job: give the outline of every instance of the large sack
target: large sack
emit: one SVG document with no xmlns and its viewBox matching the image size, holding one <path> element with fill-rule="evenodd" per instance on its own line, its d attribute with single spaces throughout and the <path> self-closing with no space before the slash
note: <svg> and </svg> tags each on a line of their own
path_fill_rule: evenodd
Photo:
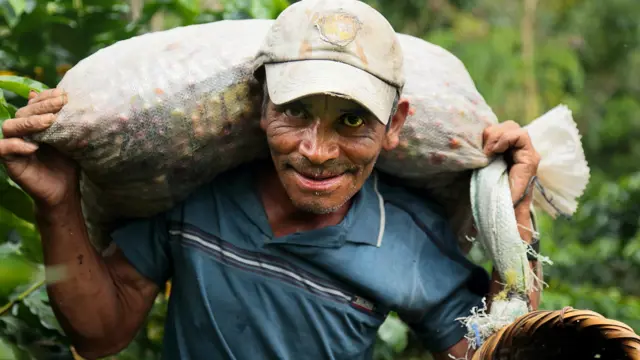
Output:
<svg viewBox="0 0 640 360">
<path fill-rule="evenodd" d="M 85 214 L 90 229 L 101 229 L 118 219 L 151 215 L 167 209 L 184 199 L 193 189 L 233 166 L 268 155 L 265 138 L 258 125 L 262 92 L 252 75 L 252 60 L 272 22 L 268 20 L 235 20 L 196 25 L 143 35 L 114 44 L 83 60 L 66 74 L 59 86 L 67 92 L 69 101 L 52 127 L 33 139 L 55 146 L 78 161 L 83 170 L 82 186 Z M 489 161 L 482 151 L 482 130 L 499 121 L 477 90 L 463 64 L 453 55 L 440 47 L 402 33 L 399 37 L 405 56 L 406 84 L 404 94 L 411 102 L 411 112 L 401 136 L 400 146 L 394 151 L 381 153 L 377 169 L 401 179 L 408 185 L 427 189 L 446 206 L 461 239 L 465 237 L 470 224 L 469 189 L 470 170 L 486 166 Z M 99 249 L 107 245 L 97 232 L 92 232 L 92 239 Z"/>
<path fill-rule="evenodd" d="M 146 34 L 122 41 L 101 50 L 81 61 L 68 71 L 58 86 L 68 93 L 68 103 L 59 114 L 56 122 L 46 131 L 35 136 L 34 140 L 50 144 L 78 161 L 83 171 L 81 184 L 85 214 L 94 245 L 102 249 L 108 240 L 101 230 L 110 226 L 117 219 L 148 216 L 170 208 L 184 198 L 193 189 L 233 166 L 266 154 L 266 141 L 258 123 L 262 93 L 252 74 L 252 60 L 272 22 L 268 19 L 242 21 L 223 21 Z"/>
</svg>

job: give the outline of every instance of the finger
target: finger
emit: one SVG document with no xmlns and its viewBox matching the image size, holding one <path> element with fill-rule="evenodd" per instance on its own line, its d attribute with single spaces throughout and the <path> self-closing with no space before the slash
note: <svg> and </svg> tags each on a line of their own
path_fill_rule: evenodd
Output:
<svg viewBox="0 0 640 360">
<path fill-rule="evenodd" d="M 60 111 L 64 106 L 67 102 L 67 98 L 66 94 L 62 94 L 55 97 L 50 97 L 44 100 L 34 102 L 22 108 L 17 111 L 15 117 L 20 118 L 26 117 L 34 115 L 39 115 L 51 113 L 56 113 Z"/>
<path fill-rule="evenodd" d="M 488 140 L 487 148 L 489 153 L 492 154 L 504 153 L 508 150 L 512 150 L 515 152 L 519 150 L 528 148 L 530 144 L 530 140 L 527 131 L 523 129 L 519 129 L 511 132 L 506 132 L 499 134 L 495 137 Z"/>
<path fill-rule="evenodd" d="M 36 91 L 32 90 L 30 90 L 28 98 L 28 101 L 29 99 L 28 103 L 32 103 L 32 99 L 33 100 L 37 97 L 38 93 Z"/>
<path fill-rule="evenodd" d="M 504 133 L 514 131 L 520 129 L 520 125 L 513 121 L 509 120 L 497 125 L 491 126 L 487 128 L 483 131 L 483 150 L 487 155 L 491 154 L 491 149 L 495 144 L 496 142 Z"/>
<path fill-rule="evenodd" d="M 41 102 L 46 100 L 49 99 L 61 96 L 64 94 L 64 90 L 60 88 L 55 88 L 53 89 L 49 89 L 45 90 L 40 93 L 35 92 L 37 91 L 32 90 L 30 91 L 36 93 L 36 96 L 34 98 L 30 99 L 29 104 L 31 104 Z"/>
<path fill-rule="evenodd" d="M 38 149 L 38 145 L 27 142 L 21 139 L 15 138 L 9 138 L 0 140 L 0 160 L 9 161 L 15 156 L 27 156 L 33 154 Z"/>
<path fill-rule="evenodd" d="M 24 118 L 18 118 L 6 120 L 2 125 L 2 132 L 5 138 L 18 137 L 27 136 L 44 130 L 51 126 L 57 117 L 53 114 L 47 114 L 43 115 L 35 115 Z"/>
</svg>

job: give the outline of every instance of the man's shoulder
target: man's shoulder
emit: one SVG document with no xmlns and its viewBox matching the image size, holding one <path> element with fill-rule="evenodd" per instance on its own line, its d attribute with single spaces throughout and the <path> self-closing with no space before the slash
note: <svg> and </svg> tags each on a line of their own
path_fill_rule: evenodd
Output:
<svg viewBox="0 0 640 360">
<path fill-rule="evenodd" d="M 417 225 L 436 225 L 441 226 L 443 222 L 447 221 L 445 209 L 442 205 L 435 201 L 433 197 L 426 192 L 419 189 L 409 187 L 402 184 L 402 180 L 382 174 L 380 174 L 378 181 L 378 190 L 384 201 L 385 205 L 385 210 L 389 213 L 402 213 L 410 216 Z"/>
<path fill-rule="evenodd" d="M 253 167 L 249 164 L 244 164 L 239 166 L 229 169 L 202 183 L 190 191 L 187 196 L 179 201 L 170 209 L 167 212 L 170 218 L 180 218 L 186 220 L 187 217 L 196 216 L 194 217 L 208 216 L 209 219 L 222 211 L 226 212 L 233 212 L 234 206 L 230 205 L 241 202 L 247 197 L 247 193 L 252 190 L 254 172 L 255 166 Z"/>
<path fill-rule="evenodd" d="M 473 277 L 471 288 L 474 293 L 483 294 L 487 288 L 488 281 L 484 270 L 470 261 L 461 250 L 444 207 L 433 199 L 428 193 L 404 185 L 400 179 L 389 178 L 382 175 L 378 181 L 378 190 L 383 199 L 386 218 L 384 232 L 385 233 L 382 247 L 384 256 L 391 255 L 393 260 L 405 264 L 418 264 L 413 275 L 422 289 L 428 289 L 428 293 L 423 293 L 425 301 L 433 303 L 441 303 L 451 296 L 454 287 L 458 286 L 468 278 Z M 411 302 L 403 309 L 410 312 L 426 308 L 418 302 Z M 407 280 L 410 276 L 410 272 L 404 271 L 401 275 Z"/>
<path fill-rule="evenodd" d="M 397 244 L 402 244 L 415 250 L 435 247 L 441 252 L 457 259 L 460 258 L 456 237 L 443 206 L 434 200 L 428 193 L 402 185 L 402 180 L 383 176 L 378 179 L 378 190 L 384 202 L 385 218 L 385 240 Z"/>
<path fill-rule="evenodd" d="M 242 164 L 224 171 L 207 180 L 189 192 L 188 196 L 182 201 L 183 205 L 187 205 L 196 202 L 201 202 L 210 198 L 214 195 L 223 195 L 232 197 L 233 195 L 243 193 L 249 190 L 251 186 L 257 164 L 252 163 L 248 164 Z"/>
</svg>

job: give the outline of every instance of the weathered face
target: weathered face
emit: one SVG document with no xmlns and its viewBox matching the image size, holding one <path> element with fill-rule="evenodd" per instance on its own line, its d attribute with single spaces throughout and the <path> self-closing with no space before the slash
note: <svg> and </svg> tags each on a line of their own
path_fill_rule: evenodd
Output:
<svg viewBox="0 0 640 360">
<path fill-rule="evenodd" d="M 356 103 L 342 98 L 326 95 L 316 95 L 283 105 L 277 106 L 269 102 L 261 120 L 261 125 L 267 135 L 273 161 L 279 177 L 288 195 L 296 207 L 302 210 L 318 214 L 325 214 L 337 210 L 358 192 L 372 171 L 382 149 L 390 150 L 398 144 L 398 134 L 408 111 L 408 103 L 401 101 L 388 132 L 383 124 L 365 109 Z"/>
</svg>

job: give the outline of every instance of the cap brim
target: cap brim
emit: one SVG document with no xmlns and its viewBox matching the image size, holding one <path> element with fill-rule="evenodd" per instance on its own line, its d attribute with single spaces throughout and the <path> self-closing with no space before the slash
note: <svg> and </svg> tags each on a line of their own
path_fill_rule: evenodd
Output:
<svg viewBox="0 0 640 360">
<path fill-rule="evenodd" d="M 321 94 L 335 95 L 347 98 L 356 102 L 367 109 L 382 123 L 386 125 L 391 115 L 394 100 L 397 92 L 396 88 L 365 71 L 344 63 L 328 60 L 304 60 L 265 65 L 266 77 L 271 101 L 278 106 L 307 96 Z"/>
</svg>

